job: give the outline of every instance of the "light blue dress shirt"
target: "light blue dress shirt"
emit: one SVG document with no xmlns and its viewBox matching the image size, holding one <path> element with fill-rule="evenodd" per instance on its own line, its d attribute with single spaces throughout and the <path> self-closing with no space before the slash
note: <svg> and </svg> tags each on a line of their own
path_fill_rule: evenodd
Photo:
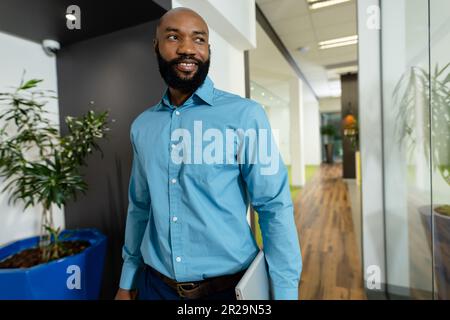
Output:
<svg viewBox="0 0 450 320">
<path fill-rule="evenodd" d="M 275 141 L 264 110 L 258 103 L 215 88 L 208 76 L 205 81 L 185 103 L 178 107 L 171 105 L 167 90 L 160 103 L 144 111 L 132 123 L 130 136 L 133 149 L 133 161 L 129 186 L 129 202 L 123 253 L 124 262 L 119 286 L 124 289 L 134 289 L 144 262 L 163 274 L 179 282 L 196 281 L 227 274 L 232 274 L 248 267 L 259 251 L 247 219 L 247 210 L 250 203 L 258 213 L 274 299 L 297 299 L 302 263 L 300 248 L 293 213 L 287 172 L 280 155 L 278 171 L 263 175 L 261 168 L 269 166 L 249 158 L 263 140 L 258 138 L 255 147 L 241 136 L 235 134 L 230 142 L 216 143 L 209 154 L 207 148 L 220 133 L 227 137 L 226 132 L 253 129 L 257 132 L 268 130 L 268 140 Z M 202 154 L 215 156 L 216 162 L 202 158 Z M 278 149 L 269 145 L 268 150 L 279 155 Z M 179 161 L 174 155 L 181 155 L 183 161 Z M 180 136 L 177 132 L 188 133 Z"/>
</svg>

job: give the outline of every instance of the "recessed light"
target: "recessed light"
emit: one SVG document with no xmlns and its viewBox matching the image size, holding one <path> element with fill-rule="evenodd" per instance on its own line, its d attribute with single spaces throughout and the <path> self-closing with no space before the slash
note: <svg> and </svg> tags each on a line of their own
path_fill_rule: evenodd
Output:
<svg viewBox="0 0 450 320">
<path fill-rule="evenodd" d="M 326 7 L 343 3 L 351 1 L 349 0 L 309 0 L 310 9 L 314 10 Z"/>
<path fill-rule="evenodd" d="M 319 42 L 320 47 L 321 46 L 324 45 L 328 45 L 336 43 L 345 42 L 359 39 L 357 35 L 353 35 L 351 36 L 343 37 L 330 40 L 323 41 Z"/>
<path fill-rule="evenodd" d="M 324 50 L 325 49 L 335 48 L 340 47 L 351 45 L 357 44 L 359 42 L 356 40 L 353 40 L 349 41 L 338 43 L 326 45 L 320 46 L 320 49 Z"/>
<path fill-rule="evenodd" d="M 356 35 L 352 35 L 354 36 L 343 37 L 330 40 L 324 41 L 318 43 L 321 50 L 322 49 L 326 49 L 351 45 L 358 43 L 358 36 Z"/>
</svg>

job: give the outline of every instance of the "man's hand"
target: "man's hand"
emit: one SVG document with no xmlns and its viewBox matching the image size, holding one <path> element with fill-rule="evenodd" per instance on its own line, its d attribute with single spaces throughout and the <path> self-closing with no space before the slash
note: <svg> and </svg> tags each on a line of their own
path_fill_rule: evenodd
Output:
<svg viewBox="0 0 450 320">
<path fill-rule="evenodd" d="M 119 288 L 116 294 L 115 299 L 116 300 L 135 300 L 137 295 L 137 291 L 135 290 L 128 290 L 120 288 Z"/>
</svg>

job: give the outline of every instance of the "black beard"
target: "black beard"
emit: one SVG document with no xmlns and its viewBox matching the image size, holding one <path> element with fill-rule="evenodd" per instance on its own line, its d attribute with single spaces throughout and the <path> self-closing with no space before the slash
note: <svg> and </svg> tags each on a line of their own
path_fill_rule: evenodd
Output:
<svg viewBox="0 0 450 320">
<path fill-rule="evenodd" d="M 161 55 L 159 51 L 159 47 L 156 45 L 155 52 L 157 57 L 159 69 L 161 76 L 169 87 L 176 89 L 184 93 L 190 93 L 196 91 L 198 87 L 202 85 L 208 74 L 209 70 L 210 62 L 210 58 L 204 62 L 194 58 L 185 55 L 170 61 L 165 60 Z M 186 59 L 195 60 L 197 64 L 197 71 L 191 78 L 187 79 L 181 78 L 175 70 L 175 65 L 176 65 Z"/>
</svg>

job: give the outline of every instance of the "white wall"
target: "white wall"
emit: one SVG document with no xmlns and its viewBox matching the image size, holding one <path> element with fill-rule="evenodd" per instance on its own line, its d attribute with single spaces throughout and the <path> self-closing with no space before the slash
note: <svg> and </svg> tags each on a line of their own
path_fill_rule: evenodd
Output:
<svg viewBox="0 0 450 320">
<path fill-rule="evenodd" d="M 304 127 L 304 139 L 305 161 L 305 165 L 320 165 L 322 156 L 321 155 L 320 127 L 320 121 L 319 104 L 316 102 L 309 102 L 304 105 L 304 113 L 303 111 L 304 119 L 303 123 Z"/>
<path fill-rule="evenodd" d="M 341 99 L 340 97 L 338 98 L 324 98 L 319 100 L 320 110 L 320 112 L 341 112 L 342 107 L 341 103 Z"/>
<path fill-rule="evenodd" d="M 304 145 L 303 149 L 305 165 L 320 165 L 321 161 L 320 134 L 320 121 L 319 104 L 315 98 L 307 95 L 303 99 L 303 123 L 302 121 L 304 137 L 303 141 Z M 291 134 L 290 118 L 291 116 L 289 107 L 272 107 L 266 106 L 265 109 L 269 119 L 272 129 L 276 129 L 279 130 L 279 150 L 286 165 L 291 165 L 292 160 L 290 144 Z M 303 92 L 309 90 L 306 85 L 303 84 Z"/>
<path fill-rule="evenodd" d="M 212 29 L 210 28 L 211 61 L 209 76 L 217 88 L 223 90 L 245 97 L 245 76 L 244 53 L 243 51 L 237 49 L 226 41 L 222 36 Z"/>
<path fill-rule="evenodd" d="M 173 8 L 182 6 L 190 8 L 202 16 L 206 21 L 209 27 L 219 33 L 231 44 L 240 50 L 247 50 L 256 47 L 256 27 L 255 0 L 225 0 L 172 0 Z"/>
<path fill-rule="evenodd" d="M 42 88 L 46 89 L 57 90 L 56 59 L 46 55 L 39 44 L 25 40 L 0 32 L 0 92 L 6 92 L 9 86 L 15 86 L 19 85 L 22 75 L 23 70 L 26 70 L 26 79 L 36 78 L 43 79 Z M 41 208 L 30 208 L 24 211 L 22 204 L 18 202 L 13 206 L 8 206 L 8 194 L 0 193 L 0 245 L 26 237 L 39 234 L 39 228 Z M 50 101 L 47 105 L 48 111 L 52 112 L 52 119 L 57 124 L 59 120 L 58 105 L 56 101 Z M 56 226 L 63 226 L 64 222 L 63 211 L 55 208 L 54 215 Z M 3 179 L 0 182 L 0 189 L 4 186 Z"/>
<path fill-rule="evenodd" d="M 304 130 L 303 128 L 304 137 L 303 141 L 304 145 L 304 161 L 305 165 L 320 165 L 322 161 L 320 134 L 320 122 L 319 101 L 315 97 L 308 86 L 303 82 L 303 122 Z"/>
<path fill-rule="evenodd" d="M 278 146 L 281 156 L 283 160 L 286 165 L 291 165 L 290 146 L 290 127 L 289 123 L 290 119 L 290 113 L 288 107 L 278 107 L 274 106 L 272 107 L 266 106 L 265 111 L 268 117 L 272 130 L 278 130 L 279 134 L 279 139 Z"/>
</svg>

